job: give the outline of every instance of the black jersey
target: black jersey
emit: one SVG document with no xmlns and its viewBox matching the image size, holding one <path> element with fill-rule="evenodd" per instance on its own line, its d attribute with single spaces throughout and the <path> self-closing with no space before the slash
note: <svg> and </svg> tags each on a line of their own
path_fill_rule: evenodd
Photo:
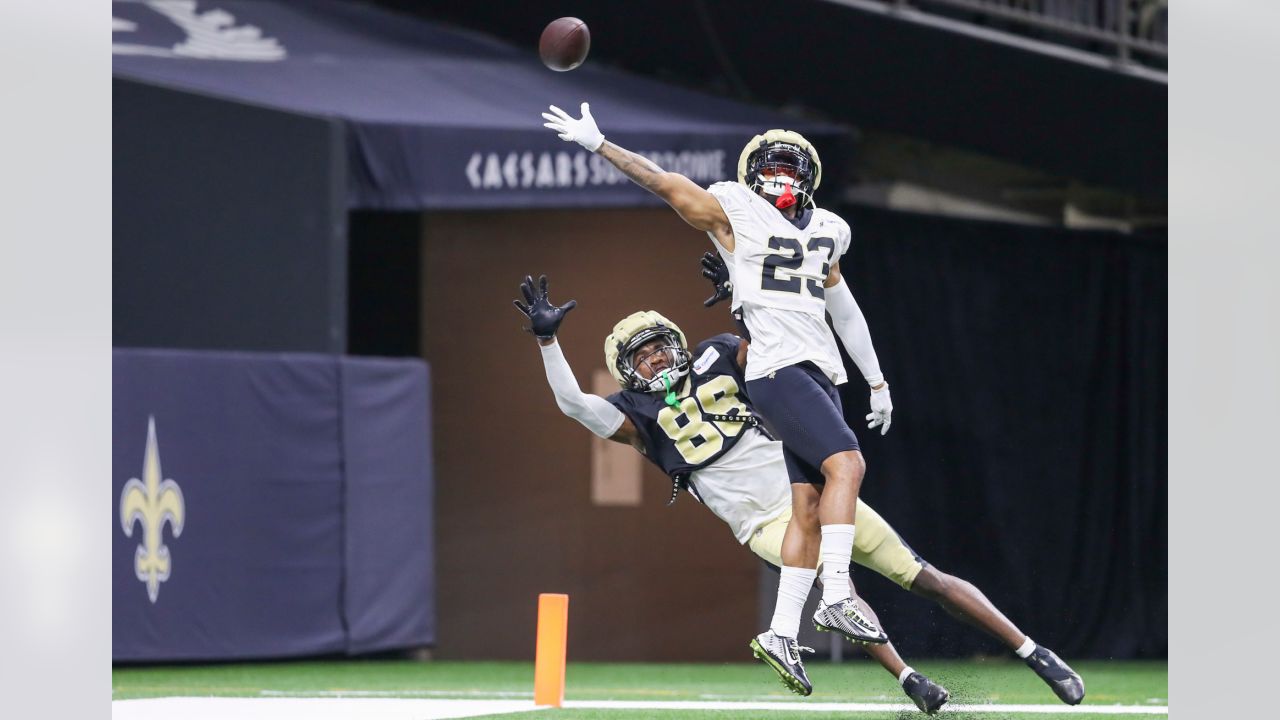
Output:
<svg viewBox="0 0 1280 720">
<path fill-rule="evenodd" d="M 746 402 L 744 376 L 736 361 L 740 338 L 727 333 L 715 336 L 700 343 L 693 352 L 689 372 L 677 389 L 677 406 L 669 406 L 665 401 L 665 394 L 624 390 L 606 398 L 627 416 L 637 428 L 646 457 L 674 479 L 681 479 L 691 472 L 714 462 L 734 445 L 749 423 L 725 418 L 754 418 Z"/>
</svg>

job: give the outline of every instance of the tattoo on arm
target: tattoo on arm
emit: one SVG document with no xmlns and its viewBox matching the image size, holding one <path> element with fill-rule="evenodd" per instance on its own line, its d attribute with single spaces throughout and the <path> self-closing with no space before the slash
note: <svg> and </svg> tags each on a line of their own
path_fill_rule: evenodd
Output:
<svg viewBox="0 0 1280 720">
<path fill-rule="evenodd" d="M 709 192 L 694 184 L 692 180 L 678 173 L 665 171 L 655 163 L 640 155 L 605 141 L 597 152 L 636 184 L 661 198 L 679 214 L 684 221 L 696 229 L 714 233 L 717 240 L 728 252 L 733 252 L 734 244 L 732 229 L 721 205 Z"/>
<path fill-rule="evenodd" d="M 654 163 L 640 155 L 622 148 L 606 140 L 597 153 L 614 165 L 630 179 L 651 192 L 656 192 L 658 180 L 666 172 Z"/>
</svg>

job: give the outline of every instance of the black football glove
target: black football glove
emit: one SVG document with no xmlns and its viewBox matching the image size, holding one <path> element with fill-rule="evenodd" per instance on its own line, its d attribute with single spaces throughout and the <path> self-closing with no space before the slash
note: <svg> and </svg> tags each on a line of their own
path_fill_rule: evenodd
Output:
<svg viewBox="0 0 1280 720">
<path fill-rule="evenodd" d="M 521 285 L 521 290 L 527 304 L 522 303 L 518 300 L 512 301 L 517 309 L 529 319 L 530 325 L 523 329 L 541 339 L 553 339 L 565 315 L 576 306 L 576 301 L 572 300 L 559 307 L 551 304 L 548 298 L 547 277 L 541 274 L 536 290 L 531 276 L 526 276 Z"/>
<path fill-rule="evenodd" d="M 710 307 L 719 302 L 732 297 L 732 284 L 727 266 L 721 257 L 716 253 L 706 252 L 702 258 L 702 275 L 714 285 L 714 294 L 703 302 L 705 307 Z"/>
</svg>

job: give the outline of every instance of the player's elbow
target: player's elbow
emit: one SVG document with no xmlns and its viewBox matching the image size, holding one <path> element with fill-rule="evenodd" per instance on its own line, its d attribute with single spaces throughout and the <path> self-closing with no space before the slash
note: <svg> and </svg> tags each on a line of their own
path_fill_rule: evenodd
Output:
<svg viewBox="0 0 1280 720">
<path fill-rule="evenodd" d="M 648 189 L 657 195 L 678 211 L 685 203 L 683 184 L 679 181 L 683 178 L 674 172 L 665 171 L 655 176 Z"/>
<path fill-rule="evenodd" d="M 682 174 L 665 171 L 656 175 L 651 184 L 646 187 L 659 196 L 680 215 L 683 220 L 697 230 L 712 232 L 728 225 L 728 219 L 716 197 Z"/>
<path fill-rule="evenodd" d="M 721 224 L 715 212 L 694 198 L 672 206 L 686 223 L 697 230 L 705 232 L 712 232 Z"/>
<path fill-rule="evenodd" d="M 585 405 L 572 398 L 564 397 L 557 395 L 556 400 L 557 406 L 564 415 L 575 419 L 581 415 L 585 409 Z"/>
</svg>

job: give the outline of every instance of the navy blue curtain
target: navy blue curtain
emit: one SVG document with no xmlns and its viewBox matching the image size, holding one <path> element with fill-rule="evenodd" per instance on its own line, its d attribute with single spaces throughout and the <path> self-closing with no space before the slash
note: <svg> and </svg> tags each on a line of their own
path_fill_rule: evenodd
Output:
<svg viewBox="0 0 1280 720">
<path fill-rule="evenodd" d="M 421 361 L 346 358 L 342 362 L 343 442 L 346 485 L 344 498 L 346 523 L 344 608 L 349 632 L 348 652 L 357 653 L 435 642 L 434 501 L 431 461 L 430 386 Z"/>
<path fill-rule="evenodd" d="M 432 644 L 435 639 L 433 511 L 427 367 L 422 361 L 347 358 L 331 355 L 220 353 L 161 350 L 116 350 L 113 360 L 113 659 L 117 661 L 213 660 L 363 652 Z"/>
<path fill-rule="evenodd" d="M 895 406 L 893 427 L 886 437 L 865 429 L 866 386 L 858 380 L 844 386 L 842 398 L 869 465 L 862 493 L 926 560 L 979 586 L 1022 630 L 1065 655 L 1076 657 L 1164 657 L 1167 652 L 1167 254 L 1165 238 L 975 222 L 849 207 L 840 211 L 853 227 L 854 243 L 840 265 L 868 319 Z M 939 609 L 864 571 L 855 579 L 906 654 L 960 656 L 1001 651 L 997 643 L 955 622 Z"/>
</svg>

